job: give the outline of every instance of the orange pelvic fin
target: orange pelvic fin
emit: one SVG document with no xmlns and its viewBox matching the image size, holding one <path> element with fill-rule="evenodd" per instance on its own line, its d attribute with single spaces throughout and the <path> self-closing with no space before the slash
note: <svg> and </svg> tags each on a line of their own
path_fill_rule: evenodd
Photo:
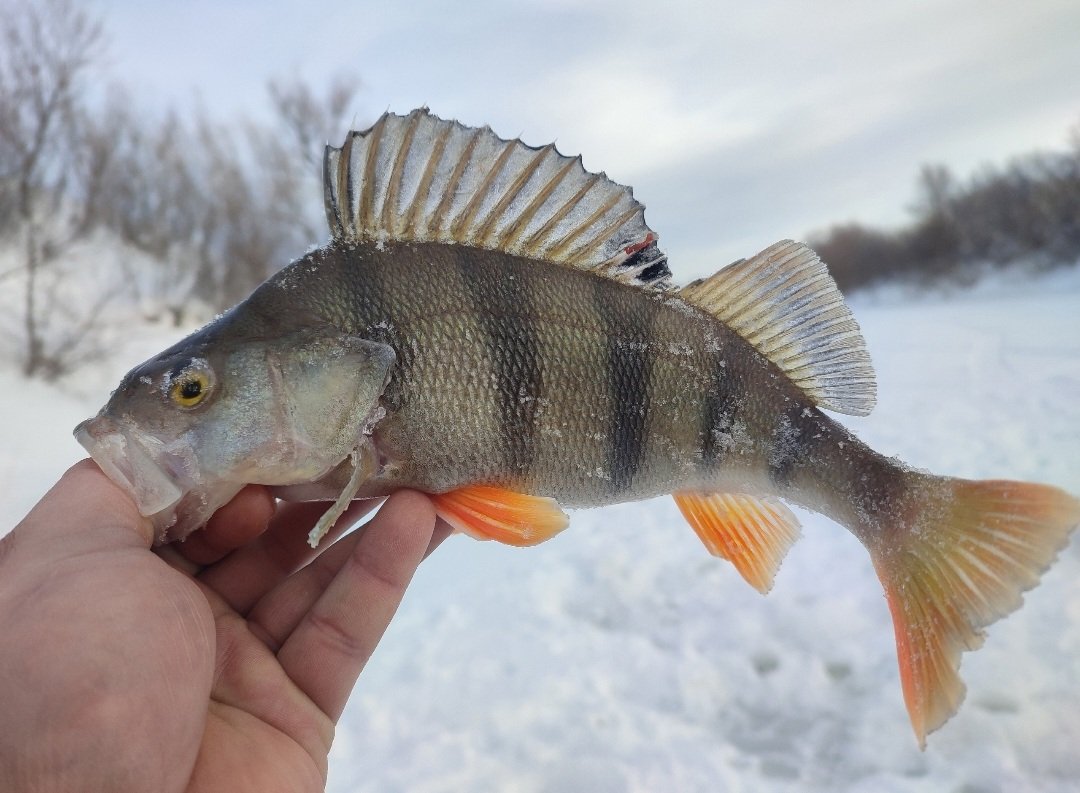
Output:
<svg viewBox="0 0 1080 793">
<path fill-rule="evenodd" d="M 431 495 L 437 514 L 456 530 L 481 540 L 495 540 L 512 546 L 531 546 L 544 542 L 567 527 L 569 520 L 554 499 L 532 496 L 485 485 L 472 485 L 446 493 Z"/>
<path fill-rule="evenodd" d="M 958 709 L 966 690 L 958 674 L 961 652 L 978 648 L 983 640 L 982 628 L 1016 609 L 1022 602 L 1021 592 L 1035 585 L 1041 575 L 1067 541 L 1069 532 L 1080 522 L 1080 501 L 1051 486 L 1005 481 L 977 481 L 921 476 L 910 490 L 917 503 L 916 512 L 905 524 L 886 529 L 877 541 L 869 544 L 877 573 L 884 586 L 893 619 L 904 699 L 920 746 L 924 748 L 926 735 L 943 724 Z"/>
<path fill-rule="evenodd" d="M 768 592 L 782 560 L 799 535 L 799 520 L 781 501 L 768 497 L 756 497 L 743 494 L 682 492 L 673 494 L 677 506 L 711 553 L 731 561 L 745 580 L 763 594 Z"/>
</svg>

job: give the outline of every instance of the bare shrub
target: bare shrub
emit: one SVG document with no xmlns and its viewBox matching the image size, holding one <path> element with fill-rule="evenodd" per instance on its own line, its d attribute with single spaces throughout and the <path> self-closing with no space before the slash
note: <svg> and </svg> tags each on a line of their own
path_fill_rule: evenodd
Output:
<svg viewBox="0 0 1080 793">
<path fill-rule="evenodd" d="M 104 307 L 121 294 L 151 315 L 164 313 L 179 325 L 196 303 L 218 311 L 245 297 L 259 282 L 325 236 L 321 207 L 321 155 L 326 135 L 340 136 L 359 81 L 338 77 L 322 95 L 301 81 L 276 81 L 267 86 L 275 120 L 270 124 L 222 123 L 202 115 L 146 118 L 119 87 L 91 106 L 85 90 L 103 55 L 101 24 L 70 0 L 12 0 L 0 20 L 0 268 L 2 332 L 15 342 L 22 371 L 28 376 L 55 377 L 80 356 L 100 347 L 100 327 L 111 313 Z M 126 245 L 130 256 L 104 244 L 94 277 L 73 268 L 73 249 L 100 231 L 107 230 Z"/>
<path fill-rule="evenodd" d="M 853 223 L 834 227 L 821 237 L 813 240 L 811 244 L 828 266 L 830 271 L 842 290 L 849 291 L 863 287 L 875 280 L 894 276 L 902 269 L 906 253 L 896 235 L 868 228 Z"/>
<path fill-rule="evenodd" d="M 81 100 L 83 83 L 101 51 L 101 25 L 67 0 L 45 0 L 39 3 L 11 2 L 0 23 L 0 205 L 6 213 L 0 226 L 19 241 L 21 255 L 8 274 L 19 276 L 22 298 L 21 368 L 26 375 L 54 376 L 77 345 L 74 339 L 45 335 L 45 312 L 55 310 L 54 299 L 60 290 L 58 273 L 52 268 L 89 229 L 85 209 L 93 204 L 97 175 L 109 153 L 86 149 L 87 114 Z M 99 311 L 76 313 L 80 339 L 91 336 Z"/>
<path fill-rule="evenodd" d="M 321 97 L 308 85 L 299 81 L 270 83 L 269 91 L 276 118 L 270 125 L 243 124 L 232 130 L 202 118 L 197 130 L 204 194 L 209 204 L 203 223 L 200 275 L 196 283 L 196 294 L 222 309 L 247 295 L 252 288 L 301 252 L 326 236 L 322 207 L 321 158 L 327 135 L 342 127 L 359 81 L 338 77 Z"/>
<path fill-rule="evenodd" d="M 970 281 L 986 265 L 1001 267 L 1022 266 L 1044 268 L 1073 264 L 1080 260 L 1080 123 L 1071 131 L 1071 149 L 1063 153 L 1038 153 L 1015 159 L 1005 168 L 985 166 L 966 182 L 959 182 L 944 165 L 924 165 L 918 179 L 918 196 L 912 208 L 915 219 L 906 227 L 890 232 L 853 225 L 836 227 L 823 234 L 812 235 L 813 243 L 843 288 L 856 289 L 884 280 L 900 278 L 925 284 L 941 280 Z"/>
<path fill-rule="evenodd" d="M 123 240 L 154 257 L 160 265 L 134 279 L 141 297 L 165 308 L 175 321 L 181 321 L 187 305 L 196 300 L 220 311 L 244 297 L 261 281 L 325 235 L 321 209 L 321 128 L 339 126 L 354 92 L 347 81 L 338 80 L 322 98 L 304 83 L 270 83 L 275 122 L 265 126 L 247 122 L 228 125 L 201 115 L 186 121 L 171 113 L 158 124 L 133 119 L 130 100 L 114 101 L 95 129 L 100 146 L 112 146 L 114 162 L 107 175 L 109 187 L 98 209 L 98 220 L 117 231 Z"/>
</svg>

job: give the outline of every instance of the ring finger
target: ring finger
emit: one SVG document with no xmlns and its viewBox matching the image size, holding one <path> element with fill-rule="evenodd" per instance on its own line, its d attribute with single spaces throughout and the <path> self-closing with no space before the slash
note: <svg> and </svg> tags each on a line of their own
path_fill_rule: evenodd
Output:
<svg viewBox="0 0 1080 793">
<path fill-rule="evenodd" d="M 343 533 L 379 504 L 378 500 L 354 501 L 315 550 L 307 544 L 307 533 L 329 506 L 325 503 L 282 504 L 271 520 L 268 528 L 249 544 L 236 550 L 216 564 L 206 568 L 197 577 L 215 592 L 238 613 L 245 614 L 268 592 L 314 558 L 327 551 Z"/>
</svg>

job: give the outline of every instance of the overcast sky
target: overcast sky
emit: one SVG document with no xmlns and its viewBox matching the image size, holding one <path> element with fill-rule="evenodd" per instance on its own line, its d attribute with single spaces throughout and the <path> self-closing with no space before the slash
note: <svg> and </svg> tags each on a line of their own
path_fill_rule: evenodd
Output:
<svg viewBox="0 0 1080 793">
<path fill-rule="evenodd" d="M 570 0 L 421 2 L 352 0 L 336 3 L 236 0 L 154 3 L 143 0 L 95 1 L 109 35 L 112 70 L 147 107 L 192 107 L 198 101 L 216 115 L 266 113 L 266 84 L 269 78 L 299 76 L 319 87 L 343 72 L 360 78 L 355 124 L 364 128 L 385 109 L 404 112 L 418 106 L 537 145 L 556 140 L 564 154 L 583 153 L 586 167 L 632 185 L 680 280 L 700 275 L 785 237 L 800 237 L 838 222 L 900 223 L 913 199 L 916 172 L 922 163 L 943 161 L 965 176 L 983 162 L 1004 163 L 1012 154 L 1067 146 L 1069 128 L 1080 123 L 1080 3 L 1075 0 L 894 0 L 641 2 L 637 0 Z"/>
</svg>

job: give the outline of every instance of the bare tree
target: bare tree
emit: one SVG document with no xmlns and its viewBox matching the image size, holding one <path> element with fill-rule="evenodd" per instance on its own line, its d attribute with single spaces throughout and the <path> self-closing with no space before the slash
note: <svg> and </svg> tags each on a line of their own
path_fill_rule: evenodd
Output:
<svg viewBox="0 0 1080 793">
<path fill-rule="evenodd" d="M 230 126 L 201 115 L 183 117 L 170 113 L 157 122 L 135 111 L 130 97 L 119 89 L 90 106 L 84 88 L 103 51 L 101 26 L 71 0 L 0 0 L 8 6 L 0 18 L 0 240 L 17 236 L 19 255 L 0 281 L 19 284 L 20 305 L 0 293 L 0 326 L 17 310 L 20 323 L 10 334 L 18 340 L 24 374 L 51 377 L 61 373 L 92 345 L 104 305 L 121 291 L 155 313 L 165 310 L 179 324 L 195 302 L 220 310 L 245 296 L 259 282 L 324 235 L 321 214 L 321 151 L 328 136 L 340 137 L 358 81 L 338 77 L 322 95 L 298 80 L 268 85 L 275 121 L 267 126 L 242 121 Z M 99 237 L 97 229 L 107 229 L 126 245 L 120 249 L 108 242 L 106 261 L 92 262 L 93 274 L 79 269 L 76 244 Z M 119 267 L 123 283 L 112 278 Z"/>
<path fill-rule="evenodd" d="M 903 244 L 895 234 L 870 228 L 852 223 L 832 227 L 827 233 L 812 235 L 810 244 L 817 252 L 842 290 L 848 291 L 864 287 L 873 282 L 895 277 L 907 262 Z"/>
<path fill-rule="evenodd" d="M 80 100 L 83 79 L 101 52 L 101 26 L 68 0 L 44 0 L 40 3 L 10 2 L 0 21 L 0 179 L 3 197 L 0 204 L 9 214 L 1 225 L 18 228 L 22 236 L 23 325 L 24 341 L 22 368 L 27 377 L 56 371 L 58 349 L 50 350 L 42 330 L 43 270 L 62 255 L 88 226 L 80 213 L 88 203 L 68 200 L 71 182 L 96 168 L 81 146 L 86 119 Z"/>
<path fill-rule="evenodd" d="M 306 164 L 317 171 L 321 168 L 323 149 L 329 136 L 343 137 L 350 109 L 353 105 L 356 93 L 361 84 L 358 78 L 340 74 L 333 79 L 322 98 L 308 84 L 296 79 L 291 81 L 271 80 L 268 89 L 274 109 L 285 130 L 292 138 L 290 148 L 305 158 Z"/>
<path fill-rule="evenodd" d="M 904 228 L 886 231 L 853 225 L 836 227 L 815 238 L 815 245 L 844 288 L 858 288 L 895 277 L 912 282 L 954 281 L 963 283 L 978 277 L 987 266 L 1042 269 L 1075 264 L 1080 256 L 1080 124 L 1070 132 L 1071 149 L 1064 152 L 1039 152 L 1013 159 L 1005 168 L 986 165 L 964 182 L 958 182 L 944 165 L 926 165 L 919 174 L 913 222 Z"/>
<path fill-rule="evenodd" d="M 290 81 L 274 80 L 269 83 L 268 90 L 277 123 L 253 136 L 257 153 L 261 161 L 274 164 L 269 173 L 273 193 L 281 200 L 277 209 L 303 224 L 299 229 L 309 244 L 325 235 L 325 226 L 322 214 L 322 156 L 328 140 L 340 142 L 349 128 L 350 114 L 360 82 L 356 77 L 337 75 L 321 96 L 306 82 L 294 79 Z"/>
<path fill-rule="evenodd" d="M 195 301 L 220 310 L 245 296 L 262 280 L 325 235 L 321 209 L 321 154 L 327 135 L 338 135 L 358 81 L 338 78 L 322 97 L 305 84 L 275 82 L 268 86 L 275 118 L 268 125 L 243 121 L 229 125 L 201 114 L 183 118 L 170 112 L 160 123 L 135 114 L 131 100 L 120 91 L 90 123 L 87 143 L 101 167 L 87 174 L 88 191 L 97 193 L 88 222 L 112 228 L 127 244 L 149 256 L 129 279 L 145 306 L 167 311 L 175 323 L 181 322 Z"/>
<path fill-rule="evenodd" d="M 103 165 L 92 174 L 93 186 L 86 191 L 96 196 L 88 215 L 91 225 L 108 227 L 124 242 L 145 256 L 138 258 L 139 266 L 129 272 L 129 283 L 136 298 L 154 315 L 160 310 L 167 311 L 175 325 L 184 321 L 199 271 L 199 245 L 209 201 L 200 182 L 201 160 L 195 154 L 198 144 L 189 128 L 172 112 L 158 122 L 138 115 L 125 91 L 117 90 L 93 120 L 87 132 L 87 144 L 92 152 L 102 152 L 90 159 Z"/>
<path fill-rule="evenodd" d="M 207 205 L 202 227 L 199 275 L 195 289 L 216 308 L 223 308 L 245 296 L 254 286 L 325 235 L 322 207 L 321 157 L 328 135 L 344 134 L 345 119 L 359 81 L 338 77 L 321 97 L 305 82 L 271 82 L 268 87 L 277 122 L 268 126 L 249 123 L 228 129 L 203 117 L 197 127 L 199 170 Z"/>
</svg>

